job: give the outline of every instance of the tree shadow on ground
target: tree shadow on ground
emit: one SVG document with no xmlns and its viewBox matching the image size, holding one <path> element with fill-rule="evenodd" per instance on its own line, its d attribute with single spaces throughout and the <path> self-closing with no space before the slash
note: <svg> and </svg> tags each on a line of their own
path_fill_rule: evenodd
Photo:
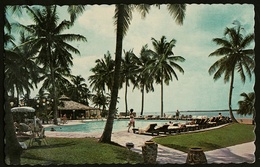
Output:
<svg viewBox="0 0 260 167">
<path fill-rule="evenodd" d="M 199 142 L 199 144 L 202 148 L 203 147 L 208 149 L 204 150 L 205 151 L 213 150 L 223 148 L 222 146 L 221 148 L 221 146 L 214 143 L 207 142 L 203 141 L 204 142 Z"/>
<path fill-rule="evenodd" d="M 57 148 L 70 146 L 75 145 L 77 144 L 74 142 L 66 142 L 64 143 L 54 143 L 56 144 L 50 143 L 52 144 L 48 143 L 48 145 L 44 145 L 43 143 L 40 145 L 37 144 L 32 146 L 28 147 L 28 150 L 35 149 L 44 149 Z"/>
</svg>

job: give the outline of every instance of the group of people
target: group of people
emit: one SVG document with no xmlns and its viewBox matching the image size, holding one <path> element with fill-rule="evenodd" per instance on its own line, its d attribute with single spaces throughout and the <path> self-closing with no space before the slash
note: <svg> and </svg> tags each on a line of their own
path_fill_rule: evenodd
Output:
<svg viewBox="0 0 260 167">
<path fill-rule="evenodd" d="M 67 123 L 67 115 L 65 113 L 62 117 L 62 113 L 60 117 L 60 118 L 63 124 Z"/>
<path fill-rule="evenodd" d="M 130 119 L 130 120 L 127 127 L 128 127 L 128 132 L 131 132 L 129 131 L 132 126 L 134 129 L 135 125 L 135 122 L 133 112 L 135 110 L 131 109 L 130 110 L 130 115 L 129 113 Z M 180 113 L 178 109 L 176 112 L 176 117 L 174 118 L 179 119 L 179 115 Z"/>
<path fill-rule="evenodd" d="M 24 135 L 22 136 L 32 135 L 27 133 L 28 132 L 29 132 L 35 135 L 39 136 L 40 134 L 40 133 L 44 127 L 42 125 L 39 119 L 37 118 L 34 124 L 32 121 L 28 121 L 27 125 L 26 123 L 22 123 L 14 122 L 14 125 L 16 132 L 17 135 Z"/>
</svg>

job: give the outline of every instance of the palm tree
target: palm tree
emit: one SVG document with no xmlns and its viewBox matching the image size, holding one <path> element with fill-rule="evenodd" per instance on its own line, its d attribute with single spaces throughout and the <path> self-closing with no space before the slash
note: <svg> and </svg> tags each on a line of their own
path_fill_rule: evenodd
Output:
<svg viewBox="0 0 260 167">
<path fill-rule="evenodd" d="M 237 112 L 237 114 L 244 115 L 252 115 L 253 113 L 253 121 L 255 117 L 256 112 L 255 114 L 255 111 L 254 105 L 255 103 L 255 93 L 253 92 L 251 92 L 247 94 L 244 92 L 240 94 L 244 99 L 240 101 L 238 101 L 239 108 Z M 254 125 L 254 120 L 253 122 Z"/>
<path fill-rule="evenodd" d="M 100 139 L 99 142 L 110 143 L 111 141 L 111 135 L 112 133 L 114 116 L 116 111 L 116 107 L 118 94 L 118 90 L 120 85 L 120 72 L 122 55 L 123 41 L 123 37 L 125 36 L 130 24 L 132 17 L 132 12 L 135 7 L 140 13 L 141 13 L 144 18 L 148 12 L 150 8 L 150 5 L 143 4 L 139 5 L 133 5 L 117 4 L 116 6 L 114 18 L 115 19 L 116 33 L 116 42 L 115 63 L 115 69 L 113 81 L 113 86 L 111 94 L 111 99 L 109 107 L 109 112 L 107 121 L 104 130 Z M 169 11 L 169 13 L 173 16 L 177 23 L 181 25 L 183 22 L 185 15 L 186 5 L 184 4 L 168 4 L 167 7 Z"/>
<path fill-rule="evenodd" d="M 8 81 L 8 78 L 5 78 L 4 82 L 5 90 L 5 133 L 6 131 L 5 140 L 5 145 L 6 143 L 5 152 L 8 157 L 9 157 L 10 161 L 10 165 L 20 165 L 20 158 L 22 151 L 22 149 L 16 137 L 15 130 L 13 124 L 14 124 L 13 119 L 11 112 L 10 100 L 8 94 L 9 91 L 12 91 L 9 86 L 10 86 L 12 81 Z M 14 52 L 9 49 L 7 51 L 7 45 L 14 44 L 13 40 L 14 40 L 13 36 L 9 33 L 11 33 L 11 25 L 7 17 L 6 16 L 7 12 L 11 11 L 11 14 L 15 14 L 19 16 L 22 11 L 22 7 L 23 9 L 24 5 L 17 5 L 15 6 L 5 6 L 4 9 L 3 13 L 5 14 L 4 21 L 5 34 L 4 35 L 4 43 L 5 51 L 4 58 L 5 70 L 9 65 L 14 67 L 15 65 L 12 63 L 20 59 L 16 59 L 14 55 Z M 76 20 L 76 17 L 82 12 L 79 9 L 85 8 L 81 6 L 69 6 L 71 7 L 69 11 L 73 15 L 72 19 Z M 28 73 L 22 73 L 24 74 L 19 76 L 19 77 L 23 76 Z M 31 80 L 34 82 L 35 81 L 32 76 Z M 7 56 L 7 54 L 12 55 L 11 57 Z M 30 74 L 36 74 L 38 73 L 34 72 Z M 7 74 L 5 74 L 5 76 L 10 76 Z M 18 73 L 20 72 L 18 71 L 14 70 Z M 14 79 L 11 76 L 10 79 Z M 11 60 L 11 65 L 10 63 Z"/>
<path fill-rule="evenodd" d="M 105 94 L 104 96 L 104 93 L 100 91 L 101 92 L 97 92 L 97 94 L 93 95 L 92 100 L 92 101 L 94 105 L 94 107 L 97 107 L 101 110 L 102 107 L 102 115 L 105 115 L 104 112 L 106 110 L 108 103 L 108 98 Z"/>
<path fill-rule="evenodd" d="M 85 82 L 84 84 L 85 80 L 82 76 L 78 75 L 79 76 L 72 76 L 71 82 L 68 86 L 67 96 L 71 98 L 73 100 L 88 105 L 88 98 L 90 98 L 89 89 L 88 90 L 87 85 Z"/>
<path fill-rule="evenodd" d="M 136 67 L 135 71 L 134 69 L 135 78 L 134 85 L 134 90 L 135 88 L 135 87 L 140 88 L 142 96 L 141 109 L 140 115 L 143 115 L 144 107 L 144 100 L 145 90 L 147 94 L 149 91 L 154 91 L 153 83 L 153 79 L 150 75 L 151 70 L 147 70 L 148 63 L 152 60 L 152 57 L 154 53 L 149 49 L 148 50 L 148 45 L 144 45 L 146 46 L 143 46 L 140 53 L 140 57 L 134 56 L 133 60 Z"/>
<path fill-rule="evenodd" d="M 151 74 L 150 75 L 154 77 L 156 83 L 160 84 L 161 86 L 161 117 L 163 117 L 163 84 L 169 85 L 169 81 L 172 81 L 173 78 L 172 75 L 178 80 L 178 77 L 174 69 L 174 68 L 178 70 L 179 72 L 184 73 L 184 71 L 181 66 L 178 65 L 177 62 L 184 62 L 185 60 L 183 57 L 179 56 L 174 56 L 174 54 L 172 50 L 175 45 L 176 41 L 177 40 L 173 39 L 169 42 L 166 41 L 166 37 L 164 36 L 163 35 L 159 41 L 155 40 L 157 39 L 152 38 L 152 42 L 155 52 L 154 50 L 154 55 L 153 59 L 149 64 L 147 68 L 152 68 Z"/>
<path fill-rule="evenodd" d="M 89 76 L 88 80 L 90 81 L 90 85 L 93 89 L 94 90 L 98 92 L 100 91 L 105 92 L 107 86 L 108 91 L 111 91 L 113 83 L 113 77 L 115 65 L 115 63 L 111 56 L 110 52 L 109 51 L 105 54 L 104 55 L 104 59 L 97 59 L 96 62 L 96 66 L 93 68 L 89 70 L 94 73 L 93 75 Z"/>
<path fill-rule="evenodd" d="M 130 80 L 133 84 L 134 82 L 135 77 L 134 74 L 134 70 L 136 67 L 133 61 L 133 57 L 135 56 L 133 52 L 133 50 L 126 51 L 124 51 L 125 56 L 124 57 L 122 60 L 122 64 L 121 75 L 123 77 L 122 79 L 124 83 L 125 81 L 125 107 L 126 117 L 127 115 L 128 108 L 127 99 L 127 89 L 130 85 Z"/>
<path fill-rule="evenodd" d="M 8 158 L 9 156 L 10 164 L 11 165 L 20 165 L 21 161 L 20 160 L 21 155 L 23 150 L 18 141 L 15 131 L 13 117 L 11 111 L 10 99 L 8 93 L 12 88 L 11 86 L 10 88 L 10 81 L 6 78 L 7 74 L 5 74 L 4 85 L 5 89 L 4 93 L 5 101 L 5 115 L 4 120 L 5 124 L 4 128 L 5 132 L 5 153 Z M 14 54 L 14 52 L 8 49 L 7 46 L 14 44 L 13 39 L 14 41 L 14 38 L 11 34 L 11 26 L 6 16 L 7 11 L 8 11 L 7 7 L 4 7 L 4 12 L 5 16 L 4 18 L 5 22 L 4 27 L 4 60 L 5 72 L 8 67 L 11 71 L 14 66 L 12 59 L 17 60 L 15 59 L 17 55 L 18 54 Z M 18 12 L 14 9 L 16 8 L 10 7 L 12 8 L 8 8 L 13 10 L 13 14 Z M 9 57 L 8 54 L 13 56 Z"/>
<path fill-rule="evenodd" d="M 209 73 L 210 75 L 214 74 L 213 78 L 216 82 L 224 73 L 224 84 L 230 80 L 230 84 L 229 97 L 228 103 L 230 116 L 233 122 L 237 122 L 233 114 L 232 109 L 232 97 L 234 78 L 236 69 L 240 75 L 242 82 L 245 83 L 246 78 L 245 73 L 251 78 L 253 70 L 255 66 L 254 59 L 254 53 L 253 49 L 246 49 L 254 39 L 254 34 L 249 34 L 244 36 L 241 32 L 242 29 L 240 25 L 236 28 L 226 28 L 224 32 L 225 37 L 221 38 L 213 38 L 213 42 L 221 46 L 208 56 L 217 56 L 221 58 L 214 63 L 209 69 Z"/>
<path fill-rule="evenodd" d="M 46 6 L 42 8 L 31 8 L 27 6 L 25 7 L 28 11 L 29 15 L 35 23 L 31 25 L 26 26 L 19 24 L 19 26 L 28 31 L 31 35 L 35 37 L 35 38 L 26 43 L 30 45 L 33 50 L 38 52 L 36 63 L 44 66 L 45 70 L 49 72 L 54 96 L 54 123 L 57 124 L 57 89 L 55 81 L 55 71 L 58 69 L 65 70 L 74 63 L 71 62 L 73 58 L 70 52 L 77 54 L 81 54 L 76 48 L 66 42 L 77 41 L 86 41 L 86 38 L 81 35 L 75 34 L 62 34 L 62 30 L 63 31 L 71 27 L 71 22 L 65 20 L 58 24 L 59 17 L 58 17 L 56 9 L 56 5 L 51 6 Z"/>
</svg>

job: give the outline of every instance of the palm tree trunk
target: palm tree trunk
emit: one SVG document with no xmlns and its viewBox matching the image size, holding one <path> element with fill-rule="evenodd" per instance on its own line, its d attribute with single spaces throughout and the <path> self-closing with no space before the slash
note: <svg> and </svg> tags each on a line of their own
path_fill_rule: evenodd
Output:
<svg viewBox="0 0 260 167">
<path fill-rule="evenodd" d="M 161 117 L 163 117 L 163 78 L 161 81 Z"/>
<path fill-rule="evenodd" d="M 126 80 L 125 87 L 125 108 L 126 106 L 125 111 L 125 116 L 127 116 L 128 107 L 127 100 L 127 82 Z"/>
<path fill-rule="evenodd" d="M 15 132 L 13 118 L 12 116 L 10 102 L 6 91 L 5 90 L 5 95 L 6 99 L 5 104 L 5 119 L 4 117 L 5 124 L 5 128 L 4 126 L 5 132 L 5 152 L 7 156 L 10 160 L 10 165 L 20 165 L 20 158 L 23 150 L 22 149 L 16 137 L 16 133 Z"/>
<path fill-rule="evenodd" d="M 55 81 L 55 77 L 54 64 L 54 59 L 52 54 L 51 53 L 50 48 L 49 48 L 50 64 L 51 79 L 53 94 L 53 103 L 54 117 L 53 122 L 56 126 L 58 123 L 57 119 L 58 117 L 58 110 L 57 97 L 57 93 Z"/>
<path fill-rule="evenodd" d="M 142 96 L 141 109 L 141 115 L 140 113 L 141 117 L 143 115 L 144 103 L 144 85 L 142 85 L 142 91 L 141 89 Z"/>
<path fill-rule="evenodd" d="M 100 142 L 107 143 L 111 143 L 111 137 L 113 126 L 114 117 L 116 110 L 116 106 L 118 94 L 119 84 L 120 73 L 121 61 L 122 50 L 123 42 L 123 29 L 122 24 L 123 26 L 123 21 L 124 5 L 119 3 L 118 8 L 117 28 L 116 48 L 115 61 L 115 68 L 113 82 L 114 83 L 112 87 L 111 98 L 109 109 L 108 118 L 102 135 L 99 141 Z"/>
<path fill-rule="evenodd" d="M 229 106 L 229 109 L 230 117 L 232 121 L 233 122 L 238 123 L 238 122 L 235 118 L 232 111 L 232 95 L 233 89 L 234 75 L 234 69 L 232 72 L 230 85 L 229 98 L 229 104 L 228 102 Z"/>
<path fill-rule="evenodd" d="M 54 102 L 53 100 L 54 114 L 54 124 L 57 125 L 58 123 L 57 119 L 58 117 L 58 111 L 57 96 L 56 87 L 54 73 L 53 68 L 51 71 L 51 77 L 53 89 L 53 93 L 54 99 L 53 98 Z"/>
</svg>

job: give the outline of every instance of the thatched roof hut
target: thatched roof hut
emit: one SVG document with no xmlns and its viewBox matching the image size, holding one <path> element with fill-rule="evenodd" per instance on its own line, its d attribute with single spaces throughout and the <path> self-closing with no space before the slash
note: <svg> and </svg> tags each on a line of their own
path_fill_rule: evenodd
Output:
<svg viewBox="0 0 260 167">
<path fill-rule="evenodd" d="M 84 111 L 93 110 L 97 110 L 97 109 L 83 104 L 73 101 L 68 97 L 64 95 L 62 95 L 59 100 L 60 102 L 59 107 L 58 105 L 58 110 L 86 110 Z"/>
<path fill-rule="evenodd" d="M 80 117 L 84 116 L 85 117 L 91 115 L 93 113 L 97 113 L 99 110 L 99 114 L 100 113 L 99 109 L 95 108 L 79 103 L 72 100 L 68 97 L 64 95 L 63 95 L 59 98 L 59 102 L 58 109 L 60 115 L 66 114 L 68 116 L 73 118 L 70 119 L 76 119 L 76 117 Z"/>
</svg>

